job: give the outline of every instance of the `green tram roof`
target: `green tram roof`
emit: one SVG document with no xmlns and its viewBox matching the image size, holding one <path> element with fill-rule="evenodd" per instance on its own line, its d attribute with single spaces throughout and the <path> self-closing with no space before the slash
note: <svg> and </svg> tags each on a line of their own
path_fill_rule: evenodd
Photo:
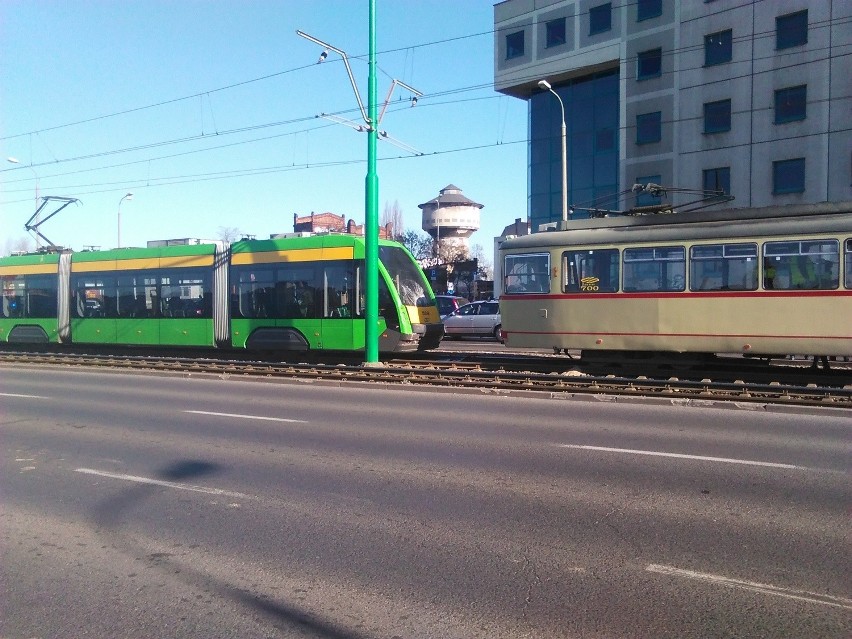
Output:
<svg viewBox="0 0 852 639">
<path fill-rule="evenodd" d="M 238 241 L 232 244 L 231 250 L 233 254 L 254 253 L 289 250 L 347 247 L 353 247 L 356 258 L 363 258 L 365 249 L 365 239 L 362 235 L 342 234 L 322 234 L 305 237 L 289 237 L 259 240 L 255 239 Z M 379 246 L 398 246 L 398 243 L 389 240 L 379 239 Z"/>
<path fill-rule="evenodd" d="M 46 264 L 58 264 L 60 257 L 60 253 L 50 252 L 52 253 L 32 253 L 21 255 L 16 255 L 4 257 L 0 257 L 0 266 L 24 266 Z"/>
<path fill-rule="evenodd" d="M 92 251 L 75 252 L 72 259 L 74 263 L 109 261 L 114 260 L 118 261 L 125 260 L 145 258 L 176 257 L 202 255 L 209 255 L 215 252 L 216 244 L 199 244 L 197 245 L 189 245 L 167 246 L 147 248 L 127 248 Z"/>
<path fill-rule="evenodd" d="M 232 253 L 255 253 L 273 251 L 319 248 L 353 247 L 357 258 L 364 258 L 365 237 L 348 234 L 324 234 L 307 237 L 296 237 L 261 240 L 241 240 L 232 244 Z M 176 257 L 214 254 L 217 244 L 203 244 L 163 246 L 146 248 L 138 247 L 78 252 L 64 251 L 73 255 L 73 262 L 78 263 L 130 260 L 143 258 Z M 42 252 L 4 257 L 0 257 L 0 265 L 58 264 L 62 252 Z M 380 238 L 379 246 L 401 246 L 396 242 Z"/>
</svg>

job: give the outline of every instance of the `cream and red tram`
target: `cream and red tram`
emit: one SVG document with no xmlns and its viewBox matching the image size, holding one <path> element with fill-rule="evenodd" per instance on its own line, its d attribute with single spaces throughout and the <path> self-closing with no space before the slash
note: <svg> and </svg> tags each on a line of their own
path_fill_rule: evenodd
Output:
<svg viewBox="0 0 852 639">
<path fill-rule="evenodd" d="M 766 356 L 781 355 L 852 356 L 852 212 L 828 205 L 806 211 L 766 209 L 748 211 L 749 219 L 743 219 L 744 211 L 706 212 L 569 221 L 566 230 L 541 232 L 504 241 L 499 251 L 503 275 L 503 293 L 500 298 L 503 332 L 507 346 L 581 350 L 586 357 L 598 351 L 645 353 L 739 353 Z"/>
</svg>

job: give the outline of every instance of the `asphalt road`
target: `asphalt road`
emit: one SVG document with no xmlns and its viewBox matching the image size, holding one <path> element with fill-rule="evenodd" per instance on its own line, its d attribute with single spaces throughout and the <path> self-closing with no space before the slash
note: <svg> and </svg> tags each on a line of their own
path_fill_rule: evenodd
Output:
<svg viewBox="0 0 852 639">
<path fill-rule="evenodd" d="M 629 403 L 512 398 L 479 394 L 381 388 L 0 367 L 0 549 L 0 638 L 45 637 L 313 637 L 326 639 L 718 637 L 843 638 L 852 636 L 852 575 L 849 477 L 852 418 L 836 412 L 771 412 Z"/>
</svg>

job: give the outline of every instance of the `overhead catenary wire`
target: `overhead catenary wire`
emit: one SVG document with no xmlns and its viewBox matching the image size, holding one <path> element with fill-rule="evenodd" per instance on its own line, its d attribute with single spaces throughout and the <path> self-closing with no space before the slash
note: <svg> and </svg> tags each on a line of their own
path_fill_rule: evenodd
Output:
<svg viewBox="0 0 852 639">
<path fill-rule="evenodd" d="M 195 93 L 150 104 L 92 117 L 67 123 L 4 136 L 0 136 L 0 141 L 94 122 L 150 109 L 157 108 L 219 92 L 230 90 L 250 84 L 313 68 L 316 64 L 307 64 L 212 89 L 203 90 Z M 517 29 L 515 26 L 436 40 L 431 42 L 384 50 L 377 55 L 381 55 L 441 45 L 456 41 L 492 35 L 502 30 Z M 816 21 L 807 25 L 810 30 L 844 25 L 852 23 L 852 19 L 830 18 L 822 21 Z M 775 36 L 775 28 L 735 38 L 733 43 Z M 664 51 L 662 55 L 673 55 L 700 50 L 705 46 L 702 42 Z M 609 42 L 596 47 L 584 48 L 584 54 L 592 54 L 596 51 L 611 47 L 613 43 Z M 492 82 L 456 90 L 461 91 L 494 86 Z M 350 60 L 366 61 L 366 54 L 349 55 Z M 524 80 L 532 82 L 539 75 L 530 75 Z M 756 59 L 770 59 L 782 54 L 775 53 L 771 56 Z M 539 66 L 551 65 L 551 60 L 545 60 Z M 635 62 L 636 56 L 621 62 Z M 620 6 L 633 6 L 638 3 L 627 3 Z M 328 63 L 342 63 L 339 59 Z M 383 70 L 381 71 L 390 78 L 390 74 Z M 432 93 L 438 96 L 446 93 Z M 755 0 L 761 3 L 768 0 Z M 788 55 L 793 55 L 800 52 L 792 52 Z M 815 51 L 809 47 L 808 52 Z M 679 69 L 680 72 L 690 69 Z"/>
<path fill-rule="evenodd" d="M 294 118 L 290 120 L 267 123 L 221 131 L 214 135 L 198 135 L 140 145 L 47 162 L 31 164 L 34 167 L 43 167 L 82 160 L 86 160 L 181 143 L 203 140 L 268 128 L 315 120 L 316 115 Z M 503 96 L 493 95 L 467 99 L 439 102 L 434 101 L 435 97 L 453 95 L 463 92 L 478 90 L 484 86 L 467 87 L 425 96 L 421 99 L 420 108 L 457 104 L 469 101 L 496 100 Z M 185 153 L 154 157 L 127 163 L 87 169 L 83 169 L 82 173 L 108 168 L 175 157 L 182 155 L 196 153 L 285 136 L 300 132 L 298 131 L 240 142 L 230 145 L 219 145 L 206 149 L 194 150 Z M 755 73 L 725 78 L 725 82 L 780 70 L 794 68 L 832 59 L 844 58 L 852 55 L 851 51 L 850 53 L 800 62 Z M 811 99 L 807 101 L 808 106 L 837 99 L 845 99 L 851 96 L 835 96 L 824 99 Z M 733 111 L 732 115 L 772 110 L 773 106 Z M 676 123 L 702 119 L 702 115 L 665 120 L 664 123 Z M 27 167 L 1 168 L 0 173 L 19 171 Z M 31 181 L 31 177 L 17 179 L 3 180 L 7 183 Z M 353 110 L 342 110 L 330 115 L 343 115 L 353 113 Z M 45 175 L 45 179 L 73 173 Z M 635 125 L 628 124 L 624 129 L 634 129 Z M 323 127 L 312 127 L 301 131 L 307 131 Z"/>
<path fill-rule="evenodd" d="M 316 115 L 307 115 L 289 120 L 273 122 L 221 131 L 212 134 L 191 136 L 130 147 L 105 151 L 47 162 L 34 164 L 31 166 L 41 167 L 86 160 L 172 145 L 209 140 L 227 135 L 249 132 L 267 128 L 296 124 L 314 119 Z M 315 66 L 311 64 L 224 86 L 217 89 L 207 90 L 188 96 L 165 101 L 152 105 L 130 109 L 112 114 L 90 118 L 76 122 L 5 137 L 0 139 L 8 139 L 25 135 L 32 135 L 76 124 L 92 122 L 99 119 L 128 114 L 148 108 L 153 108 L 192 98 L 207 96 L 214 92 L 226 90 L 272 78 Z M 143 163 L 197 153 L 202 153 L 218 149 L 254 143 L 270 139 L 309 132 L 321 127 L 312 127 L 306 129 L 219 145 L 179 153 L 147 158 L 130 162 L 49 175 L 45 175 L 45 179 L 78 173 L 98 171 L 121 166 Z M 505 96 L 497 95 L 440 101 L 440 98 L 453 96 L 485 89 L 492 89 L 494 83 L 490 82 L 471 86 L 455 88 L 425 96 L 421 101 L 421 108 L 458 104 L 471 101 L 501 99 Z M 846 58 L 850 53 L 842 53 L 828 57 L 793 62 L 787 65 L 726 78 L 725 81 L 757 75 L 761 73 L 773 73 L 831 59 Z M 461 152 L 498 146 L 526 143 L 527 139 L 494 144 L 468 145 L 460 148 L 437 150 L 425 155 L 434 155 Z M 251 175 L 256 171 L 265 171 L 265 168 L 217 172 L 221 179 Z M 499 30 L 486 32 L 424 44 L 404 47 L 408 50 L 473 37 L 480 37 L 486 34 L 492 34 Z M 665 51 L 663 55 L 674 55 L 699 50 L 703 47 L 702 43 Z M 763 58 L 751 59 L 739 61 L 733 59 L 732 64 L 743 63 L 753 63 L 762 59 L 778 58 L 779 55 L 802 56 L 802 51 L 780 54 L 776 52 Z M 810 24 L 808 28 L 821 28 L 826 26 L 847 24 L 852 21 L 834 19 Z M 775 33 L 774 29 L 738 39 L 736 41 L 753 38 L 772 37 Z M 317 168 L 324 166 L 334 166 L 336 162 L 312 162 L 298 169 Z M 666 119 L 665 123 L 683 122 L 700 119 L 701 115 L 674 119 Z M 733 111 L 732 115 L 771 109 L 771 106 L 756 109 Z M 818 104 L 829 99 L 807 100 L 807 105 Z M 196 178 L 190 177 L 185 181 L 215 179 L 215 177 L 200 177 Z M 808 55 L 828 48 L 807 48 Z M 30 181 L 30 177 L 16 180 L 4 180 L 5 183 Z M 3 173 L 22 169 L 22 167 L 0 169 Z M 628 60 L 621 60 L 620 65 L 630 64 L 635 61 L 635 57 Z M 825 133 L 823 131 L 796 137 L 809 137 Z M 277 171 L 290 170 L 293 166 L 270 169 Z M 154 180 L 183 179 L 180 175 L 173 178 L 156 178 Z M 531 75 L 526 79 L 532 81 L 538 78 L 539 74 Z M 680 68 L 676 71 L 681 73 L 692 69 Z M 624 128 L 631 129 L 636 127 L 628 123 Z M 387 53 L 396 50 L 389 50 L 382 53 Z"/>
</svg>

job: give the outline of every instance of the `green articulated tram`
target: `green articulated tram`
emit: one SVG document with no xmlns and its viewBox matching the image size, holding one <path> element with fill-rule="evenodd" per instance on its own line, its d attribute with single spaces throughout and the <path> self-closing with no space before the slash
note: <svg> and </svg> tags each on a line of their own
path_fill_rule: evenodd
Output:
<svg viewBox="0 0 852 639">
<path fill-rule="evenodd" d="M 0 315 L 0 343 L 240 349 L 263 351 L 363 351 L 365 346 L 364 306 L 365 238 L 341 233 L 260 240 L 244 240 L 228 245 L 221 243 L 161 242 L 151 247 L 76 252 L 54 251 L 0 258 L 0 283 L 2 287 L 2 311 Z M 401 244 L 379 240 L 379 351 L 386 353 L 435 349 L 444 334 L 433 292 L 420 267 Z"/>
</svg>

